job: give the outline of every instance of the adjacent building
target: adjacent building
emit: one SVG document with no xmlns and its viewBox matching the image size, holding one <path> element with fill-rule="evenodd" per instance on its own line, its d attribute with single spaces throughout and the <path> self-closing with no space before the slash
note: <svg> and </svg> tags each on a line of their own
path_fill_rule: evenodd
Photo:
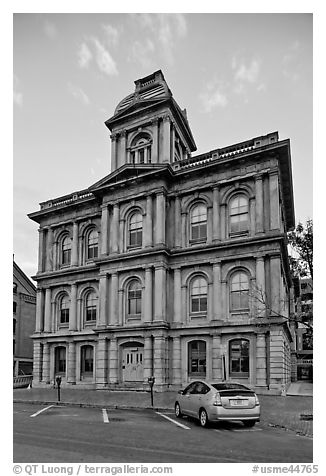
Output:
<svg viewBox="0 0 326 476">
<path fill-rule="evenodd" d="M 36 302 L 36 289 L 34 285 L 17 264 L 13 260 L 13 370 L 14 376 L 23 375 L 32 375 L 33 369 L 33 343 L 31 336 L 35 330 Z"/>
<path fill-rule="evenodd" d="M 290 146 L 289 140 L 279 140 L 277 131 L 195 156 L 196 146 L 185 111 L 176 102 L 160 70 L 135 82 L 135 91 L 119 102 L 112 117 L 105 123 L 111 134 L 111 173 L 87 189 L 41 203 L 39 210 L 28 216 L 39 224 L 39 270 L 34 278 L 37 282 L 37 310 L 34 340 L 34 386 L 50 386 L 58 374 L 65 385 L 101 389 L 148 388 L 148 377 L 155 376 L 155 390 L 177 389 L 196 378 L 237 380 L 263 392 L 281 393 L 291 381 L 291 335 L 289 327 L 289 295 L 291 284 L 285 233 L 294 226 L 294 214 Z"/>
<path fill-rule="evenodd" d="M 313 282 L 311 278 L 301 278 L 299 282 L 300 284 L 300 293 L 297 300 L 296 307 L 297 324 L 296 333 L 296 376 L 297 380 L 306 380 L 313 381 Z"/>
</svg>

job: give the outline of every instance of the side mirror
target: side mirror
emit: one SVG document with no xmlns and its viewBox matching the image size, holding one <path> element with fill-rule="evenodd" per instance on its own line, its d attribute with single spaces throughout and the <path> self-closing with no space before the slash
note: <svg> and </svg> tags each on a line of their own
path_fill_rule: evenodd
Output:
<svg viewBox="0 0 326 476">
<path fill-rule="evenodd" d="M 182 390 L 178 390 L 178 394 L 183 394 L 183 390 L 181 389 Z"/>
</svg>

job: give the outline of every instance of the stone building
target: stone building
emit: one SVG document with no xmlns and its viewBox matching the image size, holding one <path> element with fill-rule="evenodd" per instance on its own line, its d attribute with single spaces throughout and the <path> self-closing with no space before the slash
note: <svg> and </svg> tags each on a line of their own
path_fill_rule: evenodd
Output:
<svg viewBox="0 0 326 476">
<path fill-rule="evenodd" d="M 13 260 L 13 370 L 14 376 L 23 375 L 31 375 L 33 368 L 33 343 L 31 336 L 35 329 L 36 301 L 36 289 L 34 285 L 17 264 Z"/>
<path fill-rule="evenodd" d="M 156 390 L 177 389 L 194 378 L 237 380 L 262 391 L 280 393 L 290 383 L 291 345 L 292 337 L 288 327 L 290 278 L 285 233 L 294 226 L 294 213 L 289 139 L 280 141 L 276 132 L 195 156 L 196 147 L 185 112 L 176 102 L 160 70 L 135 82 L 135 91 L 118 103 L 113 116 L 105 124 L 111 132 L 111 173 L 87 189 L 41 203 L 40 210 L 30 214 L 30 218 L 39 223 L 39 269 L 34 279 L 38 281 L 36 327 L 34 335 L 34 385 L 49 385 L 59 373 L 65 385 L 87 386 L 95 389 L 148 388 L 147 378 L 154 375 Z"/>
</svg>

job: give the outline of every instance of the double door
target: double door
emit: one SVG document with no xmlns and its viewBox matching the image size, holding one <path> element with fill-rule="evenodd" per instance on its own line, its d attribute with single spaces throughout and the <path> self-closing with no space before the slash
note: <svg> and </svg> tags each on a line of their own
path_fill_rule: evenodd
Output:
<svg viewBox="0 0 326 476">
<path fill-rule="evenodd" d="M 123 349 L 122 368 L 123 377 L 123 381 L 128 382 L 134 382 L 139 381 L 139 382 L 143 381 L 143 347 L 128 347 Z"/>
</svg>

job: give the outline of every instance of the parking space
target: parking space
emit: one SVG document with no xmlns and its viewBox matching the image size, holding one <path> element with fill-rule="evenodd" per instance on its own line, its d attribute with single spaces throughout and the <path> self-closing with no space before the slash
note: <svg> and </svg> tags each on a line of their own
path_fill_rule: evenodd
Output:
<svg viewBox="0 0 326 476">
<path fill-rule="evenodd" d="M 239 422 L 216 423 L 207 428 L 202 428 L 196 420 L 185 417 L 178 420 L 172 411 L 135 410 L 86 407 L 42 404 L 21 404 L 14 404 L 14 441 L 15 461 L 41 462 L 50 461 L 62 461 L 73 462 L 84 461 L 101 462 L 105 461 L 182 462 L 244 462 L 252 460 L 259 461 L 289 461 L 289 450 L 293 451 L 293 460 L 304 455 L 299 452 L 298 440 L 295 435 L 258 424 L 253 428 L 246 428 Z M 310 456 L 311 442 L 302 438 L 301 444 L 309 461 Z"/>
</svg>

